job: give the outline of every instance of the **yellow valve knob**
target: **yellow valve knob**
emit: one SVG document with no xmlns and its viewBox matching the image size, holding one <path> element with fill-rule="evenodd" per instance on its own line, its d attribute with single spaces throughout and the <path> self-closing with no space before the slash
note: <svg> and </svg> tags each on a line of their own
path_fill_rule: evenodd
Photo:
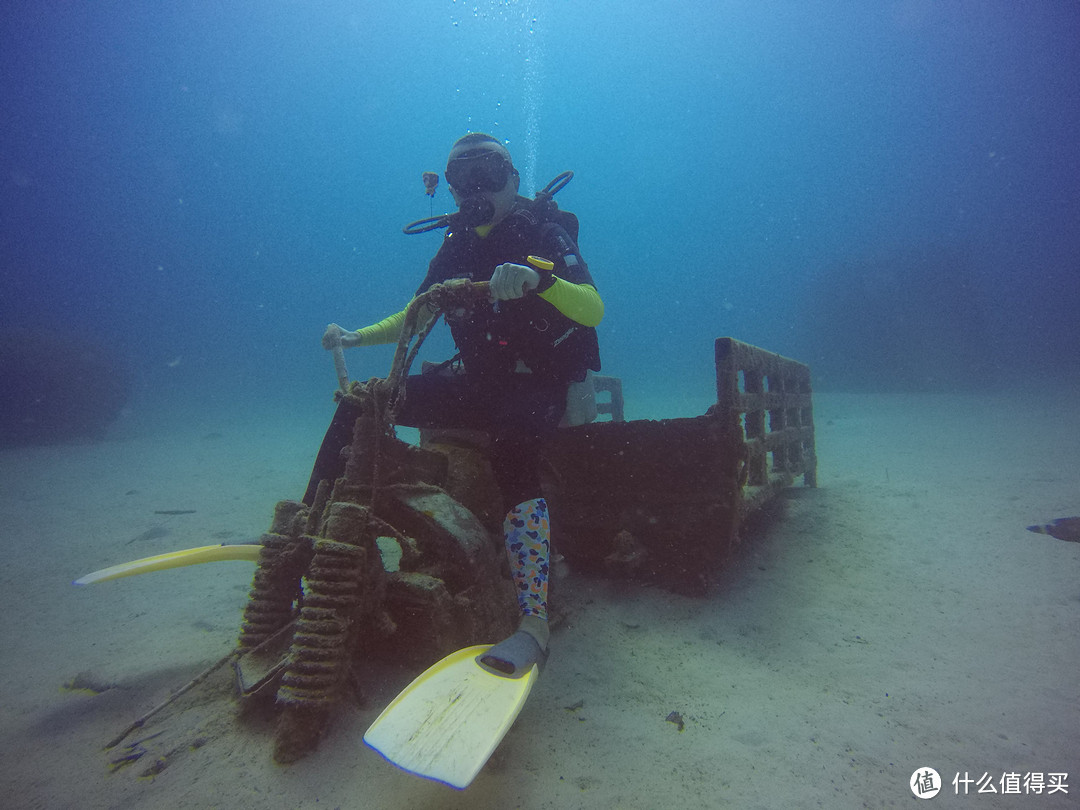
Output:
<svg viewBox="0 0 1080 810">
<path fill-rule="evenodd" d="M 552 261 L 536 256 L 531 255 L 527 257 L 527 262 L 537 269 L 549 272 L 553 270 L 555 266 Z"/>
</svg>

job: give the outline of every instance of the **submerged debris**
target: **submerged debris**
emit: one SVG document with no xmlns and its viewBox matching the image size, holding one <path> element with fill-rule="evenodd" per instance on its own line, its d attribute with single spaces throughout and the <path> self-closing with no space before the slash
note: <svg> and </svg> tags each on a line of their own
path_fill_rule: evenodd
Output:
<svg viewBox="0 0 1080 810">
<path fill-rule="evenodd" d="M 683 716 L 678 711 L 673 711 L 666 717 L 666 721 L 675 725 L 680 733 L 684 731 L 685 727 L 685 722 Z"/>
<path fill-rule="evenodd" d="M 315 749 L 338 711 L 385 665 L 419 668 L 481 639 L 505 638 L 513 631 L 515 598 L 503 543 L 498 489 L 475 437 L 423 431 L 418 446 L 403 443 L 395 434 L 395 416 L 408 370 L 432 321 L 409 350 L 422 295 L 410 305 L 389 377 L 341 384 L 338 418 L 352 430 L 343 468 L 314 481 L 303 501 L 283 500 L 277 503 L 269 530 L 259 538 L 259 557 L 235 648 L 110 740 L 114 769 L 140 761 L 141 776 L 154 777 L 186 750 L 182 745 L 149 757 L 139 742 L 117 748 L 127 737 L 218 671 L 229 667 L 239 700 L 238 713 L 275 712 L 274 760 L 293 763 Z M 558 507 L 561 551 L 584 567 L 604 567 L 615 579 L 656 581 L 684 592 L 701 592 L 737 541 L 740 524 L 798 478 L 815 487 L 816 463 L 809 369 L 801 364 L 724 337 L 715 343 L 718 401 L 708 414 L 687 419 L 615 421 L 561 428 L 545 447 L 546 493 Z M 427 293 L 440 308 L 465 306 L 450 293 L 486 294 L 486 287 L 438 285 Z M 683 732 L 687 721 L 674 710 L 665 719 Z M 584 722 L 583 700 L 563 707 Z M 162 515 L 191 514 L 194 510 L 157 510 Z M 627 632 L 642 625 L 621 622 Z"/>
<path fill-rule="evenodd" d="M 615 536 L 613 542 L 614 550 L 603 559 L 607 572 L 617 578 L 632 576 L 642 566 L 647 556 L 647 551 L 631 532 L 622 529 Z"/>
</svg>

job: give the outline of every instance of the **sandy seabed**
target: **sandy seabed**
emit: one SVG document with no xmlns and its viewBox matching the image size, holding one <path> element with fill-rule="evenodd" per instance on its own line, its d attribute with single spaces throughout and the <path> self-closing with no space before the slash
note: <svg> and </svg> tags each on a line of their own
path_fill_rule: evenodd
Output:
<svg viewBox="0 0 1080 810">
<path fill-rule="evenodd" d="M 111 773 L 104 745 L 132 721 L 231 649 L 253 571 L 250 563 L 227 562 L 74 588 L 71 579 L 106 565 L 186 547 L 255 538 L 269 527 L 274 502 L 301 492 L 324 425 L 285 414 L 227 416 L 195 426 L 166 424 L 102 443 L 0 452 L 0 514 L 5 558 L 0 577 L 9 617 L 2 625 L 0 703 L 0 801 L 8 808 L 799 808 L 900 807 L 916 802 L 908 783 L 915 769 L 936 768 L 946 785 L 930 806 L 1048 808 L 1080 807 L 1080 546 L 1025 531 L 1025 526 L 1080 512 L 1080 409 L 1077 396 L 818 395 L 815 400 L 820 488 L 791 490 L 772 521 L 746 541 L 707 597 L 697 599 L 566 571 L 556 586 L 563 621 L 553 635 L 551 659 L 516 724 L 469 790 L 460 792 L 398 772 L 361 742 L 367 725 L 413 673 L 399 672 L 379 683 L 364 707 L 344 706 L 315 754 L 289 767 L 271 761 L 272 730 L 260 722 L 239 723 L 225 698 L 228 677 L 211 678 L 126 741 L 146 738 L 147 757 Z M 1068 793 L 1003 795 L 1002 776 L 1067 773 Z M 656 401 L 631 416 L 691 415 L 678 403 Z M 156 756 L 171 754 L 156 775 L 142 777 Z M 955 796 L 954 775 L 977 780 Z M 997 793 L 977 793 L 985 773 Z"/>
</svg>

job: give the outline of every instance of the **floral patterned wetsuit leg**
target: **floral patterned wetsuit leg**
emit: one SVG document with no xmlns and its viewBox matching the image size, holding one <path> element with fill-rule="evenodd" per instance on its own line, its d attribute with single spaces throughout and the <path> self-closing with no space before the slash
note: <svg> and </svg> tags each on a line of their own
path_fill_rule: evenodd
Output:
<svg viewBox="0 0 1080 810">
<path fill-rule="evenodd" d="M 520 609 L 523 615 L 533 615 L 546 620 L 549 567 L 549 539 L 550 535 L 547 503 L 542 497 L 521 503 L 510 510 L 504 521 L 506 545 Z"/>
</svg>

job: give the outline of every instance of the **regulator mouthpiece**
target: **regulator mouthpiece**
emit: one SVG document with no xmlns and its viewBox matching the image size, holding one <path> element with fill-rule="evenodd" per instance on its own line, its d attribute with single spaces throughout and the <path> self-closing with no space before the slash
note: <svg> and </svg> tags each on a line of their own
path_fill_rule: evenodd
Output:
<svg viewBox="0 0 1080 810">
<path fill-rule="evenodd" d="M 472 229 L 487 224 L 495 217 L 495 204 L 484 197 L 476 196 L 467 198 L 461 202 L 458 212 L 451 216 L 451 226 Z"/>
</svg>

